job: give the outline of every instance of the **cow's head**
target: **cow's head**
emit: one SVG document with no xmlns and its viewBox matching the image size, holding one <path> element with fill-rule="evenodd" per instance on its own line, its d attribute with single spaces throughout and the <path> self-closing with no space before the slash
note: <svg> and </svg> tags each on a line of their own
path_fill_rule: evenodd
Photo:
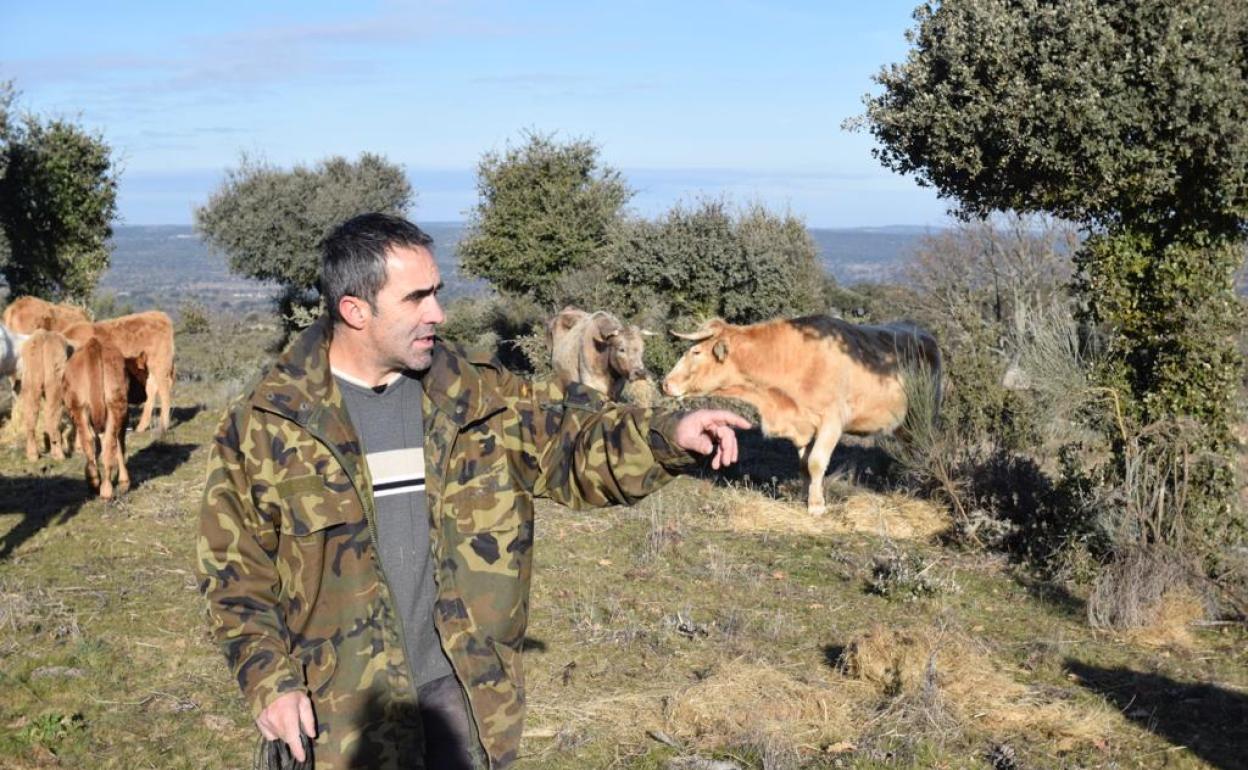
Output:
<svg viewBox="0 0 1248 770">
<path fill-rule="evenodd" d="M 91 339 L 94 335 L 95 330 L 93 324 L 89 322 L 77 322 L 65 329 L 62 333 L 75 349 L 83 345 L 87 340 Z"/>
<path fill-rule="evenodd" d="M 695 332 L 689 333 L 672 332 L 674 336 L 696 342 L 685 353 L 664 379 L 663 389 L 670 396 L 687 396 L 706 395 L 730 384 L 736 370 L 729 361 L 730 347 L 729 333 L 730 325 L 719 319 L 714 319 Z"/>
<path fill-rule="evenodd" d="M 654 334 L 634 325 L 624 326 L 613 316 L 605 314 L 595 317 L 592 332 L 595 346 L 606 354 L 609 369 L 615 374 L 631 381 L 644 379 L 647 374 L 643 360 L 644 348 L 644 337 Z"/>
</svg>

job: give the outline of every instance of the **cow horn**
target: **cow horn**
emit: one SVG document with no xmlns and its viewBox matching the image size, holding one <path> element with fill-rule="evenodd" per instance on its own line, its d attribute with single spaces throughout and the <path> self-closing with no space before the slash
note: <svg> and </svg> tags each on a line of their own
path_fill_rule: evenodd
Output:
<svg viewBox="0 0 1248 770">
<path fill-rule="evenodd" d="M 657 336 L 656 332 L 646 329 L 639 329 L 639 333 L 644 336 Z"/>
<path fill-rule="evenodd" d="M 707 339 L 714 335 L 715 331 L 704 328 L 694 332 L 688 333 L 684 333 L 673 331 L 669 332 L 674 336 L 683 339 L 696 342 Z"/>
</svg>

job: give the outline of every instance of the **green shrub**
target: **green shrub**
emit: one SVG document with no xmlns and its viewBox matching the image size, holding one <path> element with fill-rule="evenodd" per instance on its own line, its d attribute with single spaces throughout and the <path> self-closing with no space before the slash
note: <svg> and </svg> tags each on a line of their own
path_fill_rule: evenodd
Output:
<svg viewBox="0 0 1248 770">
<path fill-rule="evenodd" d="M 541 375 L 550 371 L 550 352 L 546 348 L 545 314 L 532 299 L 490 295 L 482 297 L 465 297 L 453 301 L 446 306 L 447 321 L 439 328 L 439 335 L 445 339 L 473 348 L 490 351 L 508 368 L 516 371 Z"/>
<path fill-rule="evenodd" d="M 203 334 L 211 331 L 211 323 L 207 309 L 203 304 L 196 301 L 186 301 L 179 310 L 179 326 L 178 331 L 184 334 Z"/>
<path fill-rule="evenodd" d="M 552 293 L 557 279 L 569 271 L 600 261 L 612 231 L 632 193 L 616 170 L 599 166 L 599 147 L 583 139 L 561 144 L 550 135 L 528 134 L 521 147 L 509 147 L 504 154 L 487 153 L 478 166 L 479 201 L 469 220 L 468 231 L 457 247 L 466 273 L 489 280 L 503 294 L 527 296 L 547 307 L 555 303 Z"/>
</svg>

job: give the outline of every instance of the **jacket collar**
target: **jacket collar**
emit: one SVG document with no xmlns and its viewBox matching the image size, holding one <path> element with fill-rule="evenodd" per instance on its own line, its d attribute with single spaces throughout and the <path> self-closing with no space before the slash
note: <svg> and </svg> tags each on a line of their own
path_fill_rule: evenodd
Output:
<svg viewBox="0 0 1248 770">
<path fill-rule="evenodd" d="M 341 397 L 333 383 L 329 365 L 330 319 L 325 315 L 299 335 L 278 358 L 256 387 L 251 398 L 251 406 L 278 414 L 306 426 L 312 413 L 320 407 L 341 407 Z"/>
</svg>

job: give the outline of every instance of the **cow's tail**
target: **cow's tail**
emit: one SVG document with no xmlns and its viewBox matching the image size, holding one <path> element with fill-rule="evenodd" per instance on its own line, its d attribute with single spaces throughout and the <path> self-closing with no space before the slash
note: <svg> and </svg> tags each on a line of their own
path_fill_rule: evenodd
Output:
<svg viewBox="0 0 1248 770">
<path fill-rule="evenodd" d="M 88 364 L 86 401 L 85 405 L 89 412 L 90 421 L 93 426 L 102 426 L 106 423 L 104 363 L 104 357 L 101 344 L 98 339 L 92 338 L 85 345 Z"/>
</svg>

